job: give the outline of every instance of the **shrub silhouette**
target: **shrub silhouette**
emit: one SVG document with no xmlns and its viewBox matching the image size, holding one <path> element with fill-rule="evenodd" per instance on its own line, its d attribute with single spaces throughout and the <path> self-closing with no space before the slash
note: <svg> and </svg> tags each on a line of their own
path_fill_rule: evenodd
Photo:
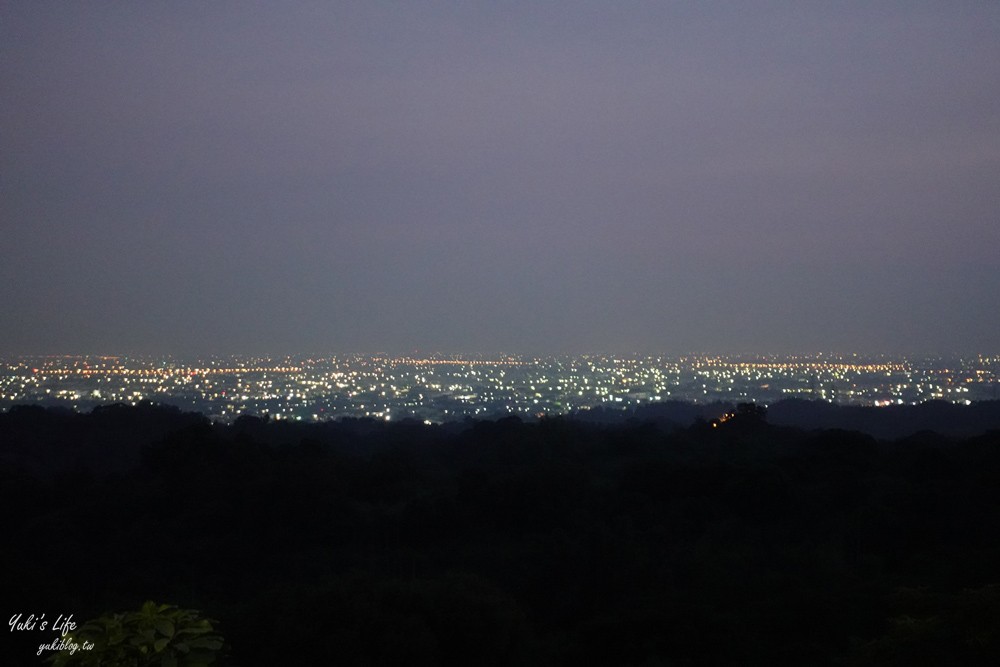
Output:
<svg viewBox="0 0 1000 667">
<path fill-rule="evenodd" d="M 104 615 L 86 623 L 77 631 L 67 635 L 64 641 L 83 646 L 85 641 L 94 645 L 92 650 L 60 651 L 49 660 L 56 667 L 198 667 L 218 664 L 224 642 L 222 636 L 217 633 L 212 620 L 201 617 L 198 611 L 157 604 L 147 600 L 139 611 Z"/>
</svg>

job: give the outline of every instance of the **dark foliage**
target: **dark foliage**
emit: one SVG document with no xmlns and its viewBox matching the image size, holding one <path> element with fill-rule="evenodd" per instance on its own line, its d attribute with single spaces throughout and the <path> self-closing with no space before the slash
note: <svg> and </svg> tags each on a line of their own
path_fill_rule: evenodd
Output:
<svg viewBox="0 0 1000 667">
<path fill-rule="evenodd" d="M 355 420 L 318 424 L 292 424 L 244 416 L 228 427 L 167 407 L 102 408 L 86 415 L 23 407 L 0 415 L 0 510 L 7 539 L 0 559 L 0 597 L 10 611 L 52 610 L 87 618 L 157 599 L 218 618 L 236 664 L 441 665 L 829 665 L 1000 664 L 1000 430 L 960 440 L 923 432 L 890 442 L 849 430 L 804 431 L 771 425 L 751 406 L 736 409 L 734 419 L 679 428 L 667 420 L 605 424 L 560 418 L 524 423 L 516 418 L 440 426 Z M 30 664 L 35 650 L 27 645 L 11 652 Z"/>
</svg>

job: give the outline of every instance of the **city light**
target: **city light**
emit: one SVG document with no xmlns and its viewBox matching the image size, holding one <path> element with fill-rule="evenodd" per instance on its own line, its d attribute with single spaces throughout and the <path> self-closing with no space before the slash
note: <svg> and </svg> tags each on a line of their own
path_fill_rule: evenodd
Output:
<svg viewBox="0 0 1000 667">
<path fill-rule="evenodd" d="M 0 409 L 23 403 L 62 405 L 83 411 L 99 405 L 153 401 L 203 413 L 218 421 L 229 421 L 242 414 L 269 414 L 279 418 L 316 421 L 352 417 L 439 422 L 469 417 L 486 418 L 509 414 L 554 415 L 592 409 L 627 410 L 666 399 L 699 403 L 756 401 L 765 404 L 791 398 L 855 405 L 886 406 L 940 400 L 963 404 L 998 398 L 1000 357 L 958 359 L 838 356 L 829 355 L 774 357 L 687 356 L 683 357 L 635 356 L 521 357 L 506 355 L 495 358 L 354 356 L 317 358 L 230 357 L 187 361 L 154 358 L 62 356 L 9 358 L 0 362 Z"/>
</svg>

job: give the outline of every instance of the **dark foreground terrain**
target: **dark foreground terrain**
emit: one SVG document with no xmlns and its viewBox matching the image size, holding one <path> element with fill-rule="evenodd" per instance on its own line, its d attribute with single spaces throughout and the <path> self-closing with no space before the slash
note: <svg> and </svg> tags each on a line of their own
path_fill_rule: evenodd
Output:
<svg viewBox="0 0 1000 667">
<path fill-rule="evenodd" d="M 772 426 L 751 409 L 717 426 L 702 420 L 680 428 L 649 422 L 603 424 L 558 418 L 525 424 L 515 419 L 436 426 L 362 421 L 302 425 L 244 417 L 231 426 L 213 425 L 200 416 L 149 405 L 99 408 L 85 415 L 21 406 L 0 415 L 0 512 L 5 543 L 0 556 L 0 597 L 4 613 L 73 613 L 79 621 L 112 611 L 137 609 L 145 599 L 200 610 L 217 620 L 228 645 L 228 665 L 996 665 L 1000 658 L 1000 431 L 951 438 L 927 432 L 880 442 L 857 431 Z M 43 664 L 35 652 L 44 633 L 9 632 L 4 664 Z"/>
</svg>

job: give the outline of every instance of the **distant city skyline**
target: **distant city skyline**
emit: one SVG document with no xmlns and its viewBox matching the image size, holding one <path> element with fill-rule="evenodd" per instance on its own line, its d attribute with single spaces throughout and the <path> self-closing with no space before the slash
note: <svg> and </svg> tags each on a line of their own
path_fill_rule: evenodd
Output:
<svg viewBox="0 0 1000 667">
<path fill-rule="evenodd" d="M 1000 340 L 1000 2 L 899 0 L 876 3 L 754 2 L 371 2 L 63 3 L 41 0 L 0 5 L 0 354 L 341 354 L 345 353 L 688 354 L 791 353 L 996 354 Z"/>
</svg>

